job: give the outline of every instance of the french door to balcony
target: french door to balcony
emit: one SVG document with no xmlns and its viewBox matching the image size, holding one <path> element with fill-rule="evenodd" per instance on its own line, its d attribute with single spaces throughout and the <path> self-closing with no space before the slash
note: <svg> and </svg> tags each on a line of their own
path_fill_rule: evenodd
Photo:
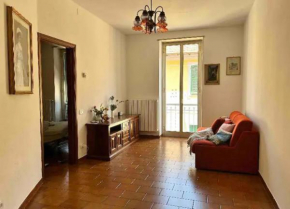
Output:
<svg viewBox="0 0 290 209">
<path fill-rule="evenodd" d="M 189 136 L 192 132 L 196 131 L 201 122 L 201 87 L 200 89 L 201 81 L 201 61 L 202 55 L 201 41 L 193 41 L 189 42 L 184 42 L 164 43 L 163 46 L 163 90 L 163 135 L 166 136 L 185 137 Z"/>
</svg>

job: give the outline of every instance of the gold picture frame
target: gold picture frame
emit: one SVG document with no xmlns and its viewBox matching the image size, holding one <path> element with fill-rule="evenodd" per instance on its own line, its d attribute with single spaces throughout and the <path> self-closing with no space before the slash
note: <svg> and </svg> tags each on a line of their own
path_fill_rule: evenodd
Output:
<svg viewBox="0 0 290 209">
<path fill-rule="evenodd" d="M 9 82 L 9 94 L 33 94 L 33 62 L 32 39 L 32 24 L 17 11 L 13 7 L 7 6 L 7 26 L 8 60 Z"/>
<path fill-rule="evenodd" d="M 205 85 L 220 85 L 220 64 L 205 64 L 204 70 L 205 80 Z"/>
<path fill-rule="evenodd" d="M 226 75 L 241 75 L 241 57 L 227 57 L 227 64 Z"/>
</svg>

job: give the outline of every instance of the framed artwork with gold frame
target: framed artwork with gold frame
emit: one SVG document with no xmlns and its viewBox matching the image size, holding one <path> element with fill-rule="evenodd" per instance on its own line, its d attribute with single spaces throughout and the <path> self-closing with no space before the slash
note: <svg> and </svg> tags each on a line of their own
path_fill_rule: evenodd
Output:
<svg viewBox="0 0 290 209">
<path fill-rule="evenodd" d="M 241 57 L 227 57 L 227 64 L 226 75 L 241 75 Z"/>
<path fill-rule="evenodd" d="M 204 70 L 205 76 L 205 85 L 219 85 L 220 83 L 220 64 L 205 64 Z"/>
<path fill-rule="evenodd" d="M 33 94 L 33 65 L 32 58 L 33 54 L 32 49 L 32 24 L 17 11 L 13 7 L 7 6 L 7 32 L 8 54 L 8 60 L 9 82 L 9 94 Z"/>
</svg>

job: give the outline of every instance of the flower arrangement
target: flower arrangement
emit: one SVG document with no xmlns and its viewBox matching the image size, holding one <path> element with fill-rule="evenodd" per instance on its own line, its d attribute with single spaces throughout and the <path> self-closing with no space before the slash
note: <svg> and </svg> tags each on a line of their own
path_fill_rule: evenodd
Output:
<svg viewBox="0 0 290 209">
<path fill-rule="evenodd" d="M 127 100 L 121 101 L 117 100 L 115 101 L 114 102 L 115 98 L 116 97 L 112 96 L 108 99 L 111 101 L 110 108 L 111 112 L 112 111 L 116 110 L 119 104 L 129 101 Z"/>
<path fill-rule="evenodd" d="M 103 106 L 102 103 L 98 109 L 95 105 L 91 110 L 91 112 L 94 113 L 93 122 L 101 122 L 104 118 L 105 115 L 107 115 L 103 113 L 106 111 L 108 111 L 108 108 Z"/>
<path fill-rule="evenodd" d="M 103 115 L 105 111 L 108 111 L 108 108 L 103 106 L 101 103 L 99 110 L 95 105 L 92 109 L 91 112 L 95 113 L 97 115 Z"/>
<path fill-rule="evenodd" d="M 109 104 L 111 112 L 111 117 L 114 117 L 114 112 L 117 108 L 119 104 L 127 102 L 128 100 L 121 101 L 117 100 L 115 102 L 115 98 L 116 97 L 112 96 L 109 98 L 110 102 L 110 106 Z"/>
</svg>

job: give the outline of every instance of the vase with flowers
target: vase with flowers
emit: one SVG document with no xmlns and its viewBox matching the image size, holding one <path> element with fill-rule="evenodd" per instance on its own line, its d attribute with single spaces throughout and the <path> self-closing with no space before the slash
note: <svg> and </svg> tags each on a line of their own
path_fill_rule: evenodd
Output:
<svg viewBox="0 0 290 209">
<path fill-rule="evenodd" d="M 103 106 L 102 103 L 98 109 L 96 106 L 93 107 L 91 111 L 94 115 L 93 118 L 93 122 L 101 122 L 103 118 L 104 112 L 109 110 L 108 109 L 108 108 Z"/>
<path fill-rule="evenodd" d="M 111 112 L 111 117 L 114 118 L 115 112 L 115 111 L 118 107 L 119 104 L 127 102 L 128 100 L 121 101 L 117 100 L 116 101 L 114 96 L 112 96 L 109 98 L 110 102 L 110 106 L 109 104 Z"/>
</svg>

